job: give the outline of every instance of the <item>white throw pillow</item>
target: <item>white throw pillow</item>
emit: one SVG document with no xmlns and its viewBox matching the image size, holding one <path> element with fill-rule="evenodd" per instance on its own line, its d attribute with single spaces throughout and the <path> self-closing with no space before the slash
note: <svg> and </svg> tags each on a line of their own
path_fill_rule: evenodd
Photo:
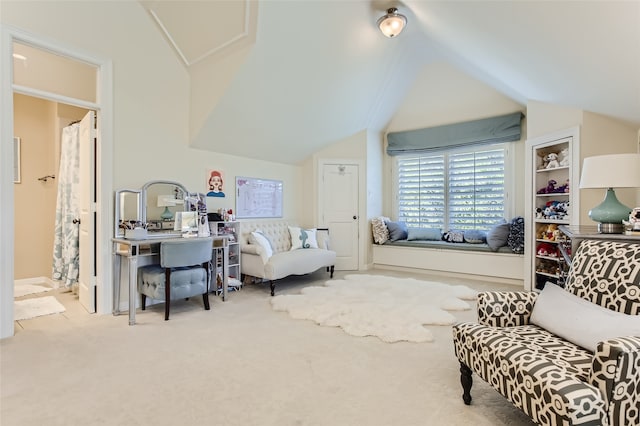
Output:
<svg viewBox="0 0 640 426">
<path fill-rule="evenodd" d="M 595 352 L 598 342 L 617 337 L 634 336 L 640 336 L 640 315 L 628 315 L 605 308 L 578 297 L 554 284 L 547 283 L 535 302 L 532 312 L 530 322 L 590 351 Z"/>
<path fill-rule="evenodd" d="M 317 237 L 317 229 L 303 229 L 299 227 L 294 227 L 288 226 L 289 230 L 291 239 L 291 250 L 313 248 L 318 248 Z"/>
<path fill-rule="evenodd" d="M 270 240 L 258 229 L 250 233 L 249 238 L 249 243 L 257 245 L 260 247 L 262 252 L 261 254 L 264 264 L 273 254 L 273 250 Z"/>
</svg>

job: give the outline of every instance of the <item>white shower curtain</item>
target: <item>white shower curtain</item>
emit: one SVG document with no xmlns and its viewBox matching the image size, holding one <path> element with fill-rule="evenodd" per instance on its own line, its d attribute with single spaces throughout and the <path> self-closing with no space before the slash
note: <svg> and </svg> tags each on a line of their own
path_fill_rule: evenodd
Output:
<svg viewBox="0 0 640 426">
<path fill-rule="evenodd" d="M 79 269 L 79 224 L 73 223 L 74 219 L 79 219 L 80 208 L 79 199 L 79 122 L 63 128 L 62 134 L 60 166 L 57 178 L 58 186 L 55 227 L 53 261 L 53 279 L 59 282 L 67 288 L 71 288 L 78 283 Z"/>
</svg>

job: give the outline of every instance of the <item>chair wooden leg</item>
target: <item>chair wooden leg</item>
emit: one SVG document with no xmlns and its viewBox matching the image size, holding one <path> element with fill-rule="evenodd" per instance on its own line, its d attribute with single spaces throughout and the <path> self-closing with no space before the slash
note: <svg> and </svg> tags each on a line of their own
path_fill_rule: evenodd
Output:
<svg viewBox="0 0 640 426">
<path fill-rule="evenodd" d="M 271 296 L 274 296 L 275 292 L 275 284 L 273 280 L 270 280 L 270 284 Z"/>
<path fill-rule="evenodd" d="M 333 278 L 334 270 L 334 266 L 333 264 L 330 268 L 330 278 Z"/>
<path fill-rule="evenodd" d="M 206 292 L 202 294 L 203 300 L 205 310 L 210 310 L 210 305 L 209 301 L 208 292 Z"/>
<path fill-rule="evenodd" d="M 473 382 L 471 369 L 468 366 L 461 362 L 460 367 L 461 378 L 460 378 L 463 389 L 463 393 L 462 397 L 465 404 L 470 405 L 472 398 L 470 392 Z"/>
<path fill-rule="evenodd" d="M 166 268 L 165 271 L 165 320 L 166 322 L 169 318 L 170 304 L 170 282 L 171 272 L 170 268 Z"/>
<path fill-rule="evenodd" d="M 142 310 L 146 310 L 146 296 L 145 294 L 141 294 L 141 308 Z"/>
</svg>

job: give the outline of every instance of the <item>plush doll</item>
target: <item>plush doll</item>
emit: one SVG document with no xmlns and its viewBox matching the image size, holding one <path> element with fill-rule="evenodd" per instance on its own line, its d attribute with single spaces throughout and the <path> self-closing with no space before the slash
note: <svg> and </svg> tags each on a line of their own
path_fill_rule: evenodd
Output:
<svg viewBox="0 0 640 426">
<path fill-rule="evenodd" d="M 557 193 L 568 193 L 570 192 L 569 183 L 569 179 L 567 179 L 564 184 L 559 186 L 555 188 L 554 192 Z"/>
<path fill-rule="evenodd" d="M 561 167 L 565 167 L 570 165 L 569 150 L 568 148 L 564 148 L 560 153 L 560 157 L 561 157 L 559 164 Z"/>
<path fill-rule="evenodd" d="M 555 241 L 559 234 L 559 232 L 558 228 L 556 224 L 548 224 L 546 229 L 544 233 L 543 239 L 550 241 Z"/>
<path fill-rule="evenodd" d="M 539 243 L 537 246 L 537 255 L 542 256 L 552 257 L 556 257 L 558 256 L 557 249 L 555 246 L 549 243 Z"/>
<path fill-rule="evenodd" d="M 548 169 L 556 168 L 560 167 L 558 159 L 558 154 L 554 153 L 549 153 L 546 157 L 547 164 L 545 168 Z"/>
<path fill-rule="evenodd" d="M 558 182 L 552 179 L 550 181 L 549 179 L 547 186 L 543 188 L 540 188 L 537 192 L 537 194 L 543 194 L 554 193 L 556 188 L 555 186 Z"/>
<path fill-rule="evenodd" d="M 539 207 L 535 209 L 535 215 L 536 219 L 542 219 L 543 217 L 543 209 Z"/>
</svg>

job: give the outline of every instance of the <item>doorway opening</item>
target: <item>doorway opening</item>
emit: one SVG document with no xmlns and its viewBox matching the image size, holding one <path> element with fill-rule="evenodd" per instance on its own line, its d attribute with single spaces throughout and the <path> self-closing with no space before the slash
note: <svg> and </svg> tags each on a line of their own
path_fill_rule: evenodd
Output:
<svg viewBox="0 0 640 426">
<path fill-rule="evenodd" d="M 3 99 L 1 118 L 3 130 L 2 137 L 9 139 L 14 135 L 14 109 L 14 97 L 22 96 L 48 101 L 58 109 L 73 108 L 96 111 L 101 116 L 94 143 L 95 161 L 92 165 L 95 178 L 89 185 L 93 190 L 93 204 L 91 208 L 95 232 L 93 241 L 87 256 L 92 260 L 93 266 L 92 292 L 97 303 L 93 302 L 93 310 L 103 314 L 111 312 L 112 294 L 109 241 L 111 226 L 111 214 L 112 175 L 111 134 L 112 111 L 111 88 L 111 61 L 76 53 L 73 49 L 38 39 L 17 29 L 3 29 L 2 56 L 14 59 L 2 78 L 1 92 Z M 14 279 L 19 277 L 13 272 L 19 272 L 16 263 L 20 255 L 14 246 L 18 212 L 12 211 L 17 192 L 14 186 L 12 173 L 3 172 L 0 181 L 3 208 L 0 217 L 0 231 L 10 237 L 8 242 L 0 246 L 0 266 L 4 270 L 0 280 L 0 339 L 14 335 Z M 3 157 L 14 158 L 14 147 L 10 144 L 5 144 L 0 150 Z M 65 72 L 69 66 L 90 71 L 84 75 Z M 31 204 L 37 215 L 39 200 L 33 199 Z M 38 177 L 44 177 L 56 174 L 47 172 Z M 3 162 L 3 167 L 10 164 L 10 160 Z M 40 243 L 38 235 L 33 243 Z M 21 172 L 26 173 L 24 163 Z M 41 68 L 44 63 L 50 65 Z"/>
</svg>

